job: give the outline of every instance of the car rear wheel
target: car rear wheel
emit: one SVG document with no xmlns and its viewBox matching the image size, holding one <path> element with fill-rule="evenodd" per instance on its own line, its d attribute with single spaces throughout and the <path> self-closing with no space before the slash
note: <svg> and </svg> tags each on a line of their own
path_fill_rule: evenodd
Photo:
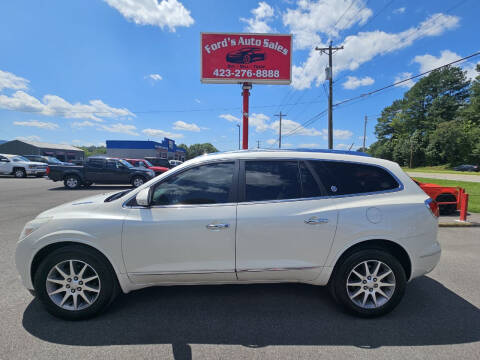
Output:
<svg viewBox="0 0 480 360">
<path fill-rule="evenodd" d="M 79 177 L 75 175 L 69 175 L 65 177 L 64 182 L 64 186 L 69 189 L 76 189 L 80 187 L 81 183 Z"/>
<path fill-rule="evenodd" d="M 403 296 L 405 290 L 406 280 L 405 270 L 396 258 L 387 252 L 377 249 L 365 249 L 352 254 L 342 261 L 342 262 L 335 271 L 331 280 L 333 282 L 330 287 L 333 297 L 349 311 L 357 316 L 366 317 L 374 317 L 383 315 L 393 310 L 398 304 Z"/>
<path fill-rule="evenodd" d="M 27 176 L 26 171 L 22 168 L 16 168 L 14 171 L 14 176 L 17 178 L 25 178 Z"/>
<path fill-rule="evenodd" d="M 91 250 L 78 246 L 72 245 L 55 250 L 42 261 L 34 277 L 34 285 L 36 294 L 50 314 L 68 320 L 78 320 L 88 318 L 96 315 L 105 309 L 113 300 L 118 291 L 117 281 L 115 275 L 103 257 Z"/>
<path fill-rule="evenodd" d="M 135 176 L 131 181 L 132 186 L 136 188 L 144 184 L 145 183 L 145 179 L 143 177 L 139 176 Z"/>
</svg>

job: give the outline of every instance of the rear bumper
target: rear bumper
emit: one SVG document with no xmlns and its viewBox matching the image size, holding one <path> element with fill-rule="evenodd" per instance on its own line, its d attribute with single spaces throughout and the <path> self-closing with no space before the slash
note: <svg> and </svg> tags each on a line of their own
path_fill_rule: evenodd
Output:
<svg viewBox="0 0 480 360">
<path fill-rule="evenodd" d="M 413 279 L 417 277 L 421 276 L 430 272 L 434 269 L 439 262 L 441 255 L 441 248 L 439 243 L 436 241 L 417 255 L 413 260 L 412 273 L 410 279 Z"/>
</svg>

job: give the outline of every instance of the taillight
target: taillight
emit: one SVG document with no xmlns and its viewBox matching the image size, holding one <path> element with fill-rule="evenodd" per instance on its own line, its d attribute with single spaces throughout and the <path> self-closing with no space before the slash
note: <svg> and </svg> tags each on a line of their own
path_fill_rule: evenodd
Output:
<svg viewBox="0 0 480 360">
<path fill-rule="evenodd" d="M 439 207 L 436 201 L 430 198 L 429 197 L 426 201 L 425 199 L 425 204 L 427 207 L 431 212 L 433 216 L 438 217 L 439 217 Z"/>
<path fill-rule="evenodd" d="M 46 169 L 46 174 L 48 175 L 50 172 L 50 168 L 48 165 Z"/>
</svg>

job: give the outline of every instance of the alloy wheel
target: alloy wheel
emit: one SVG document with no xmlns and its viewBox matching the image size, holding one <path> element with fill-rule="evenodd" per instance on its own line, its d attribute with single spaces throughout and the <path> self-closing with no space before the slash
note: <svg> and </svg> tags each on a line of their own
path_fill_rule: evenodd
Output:
<svg viewBox="0 0 480 360">
<path fill-rule="evenodd" d="M 386 304 L 394 294 L 396 285 L 395 275 L 390 267 L 382 261 L 376 260 L 368 260 L 360 263 L 353 267 L 348 276 L 346 286 L 348 295 L 351 301 L 356 305 L 362 308 L 367 309 L 377 308 Z"/>
<path fill-rule="evenodd" d="M 49 272 L 46 279 L 46 291 L 52 302 L 61 308 L 67 310 L 75 311 L 85 309 L 92 305 L 97 299 L 100 293 L 101 287 L 100 279 L 96 271 L 91 265 L 79 260 L 65 260 L 52 267 Z"/>
<path fill-rule="evenodd" d="M 72 177 L 70 178 L 68 178 L 66 182 L 68 187 L 70 188 L 74 188 L 77 187 L 78 183 L 78 180 L 76 178 Z"/>
<path fill-rule="evenodd" d="M 143 179 L 139 178 L 135 178 L 133 182 L 133 184 L 135 187 L 139 187 L 139 186 L 143 185 L 144 182 Z"/>
</svg>

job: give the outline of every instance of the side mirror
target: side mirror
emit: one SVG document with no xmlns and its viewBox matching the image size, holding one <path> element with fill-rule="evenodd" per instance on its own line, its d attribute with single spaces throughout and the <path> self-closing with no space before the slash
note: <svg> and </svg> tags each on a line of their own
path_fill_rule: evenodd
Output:
<svg viewBox="0 0 480 360">
<path fill-rule="evenodd" d="M 143 206 L 147 207 L 150 206 L 150 188 L 145 188 L 136 194 L 136 201 L 139 206 Z"/>
</svg>

